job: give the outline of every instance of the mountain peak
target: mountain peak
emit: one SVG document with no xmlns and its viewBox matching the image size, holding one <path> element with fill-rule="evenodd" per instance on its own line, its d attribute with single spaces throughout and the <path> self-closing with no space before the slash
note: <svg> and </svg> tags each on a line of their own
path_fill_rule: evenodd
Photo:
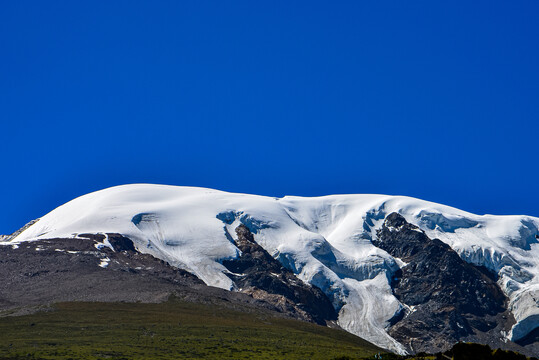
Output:
<svg viewBox="0 0 539 360">
<path fill-rule="evenodd" d="M 477 215 L 442 205 L 407 197 L 380 195 L 334 195 L 312 198 L 290 196 L 279 198 L 230 193 L 204 188 L 141 184 L 114 187 L 85 195 L 58 207 L 1 244 L 12 246 L 25 242 L 56 238 L 81 239 L 86 234 L 117 234 L 129 240 L 136 251 L 154 256 L 177 268 L 190 272 L 207 284 L 229 290 L 237 290 L 239 280 L 230 275 L 229 262 L 241 261 L 244 252 L 241 246 L 261 248 L 265 256 L 273 259 L 300 281 L 320 289 L 338 314 L 337 322 L 341 327 L 378 345 L 402 353 L 410 349 L 409 344 L 402 344 L 390 330 L 411 305 L 402 297 L 392 281 L 396 273 L 405 271 L 407 261 L 417 261 L 415 253 L 425 251 L 416 240 L 431 241 L 435 246 L 428 249 L 444 249 L 465 263 L 487 269 L 494 277 L 493 283 L 499 286 L 515 323 L 503 337 L 507 341 L 519 341 L 538 328 L 539 307 L 535 299 L 539 298 L 539 219 L 527 216 L 507 216 Z M 383 237 L 384 227 L 398 239 L 404 233 L 415 232 L 414 236 L 401 238 L 402 249 L 375 246 Z M 392 252 L 408 248 L 417 250 L 408 254 Z M 116 239 L 109 238 L 103 241 L 103 247 Z M 122 248 L 131 249 L 128 242 L 123 242 Z"/>
</svg>

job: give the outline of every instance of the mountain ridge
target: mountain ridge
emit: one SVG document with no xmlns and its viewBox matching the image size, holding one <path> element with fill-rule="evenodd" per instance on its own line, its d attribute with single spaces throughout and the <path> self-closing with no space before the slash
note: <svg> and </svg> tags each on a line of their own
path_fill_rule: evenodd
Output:
<svg viewBox="0 0 539 360">
<path fill-rule="evenodd" d="M 45 216 L 3 245 L 10 245 L 52 237 L 77 238 L 83 233 L 118 233 L 132 240 L 138 251 L 150 254 L 179 268 L 189 271 L 209 285 L 231 290 L 235 284 L 227 275 L 223 261 L 239 258 L 241 252 L 234 243 L 237 239 L 235 229 L 242 224 L 253 234 L 258 244 L 305 283 L 315 285 L 326 294 L 339 314 L 338 323 L 345 329 L 379 345 L 403 353 L 406 348 L 390 336 L 386 330 L 390 320 L 407 306 L 395 297 L 389 278 L 403 267 L 402 260 L 373 245 L 372 241 L 387 215 L 395 212 L 401 214 L 407 222 L 416 226 L 430 238 L 436 238 L 448 245 L 466 262 L 486 267 L 498 277 L 497 283 L 509 300 L 508 307 L 517 322 L 505 337 L 508 341 L 523 338 L 538 326 L 539 307 L 534 300 L 539 292 L 537 231 L 539 219 L 526 216 L 479 216 L 441 205 L 411 198 L 380 195 L 337 195 L 314 198 L 286 197 L 278 199 L 245 194 L 234 194 L 202 188 L 139 184 L 110 188 L 83 196 L 61 206 Z"/>
</svg>

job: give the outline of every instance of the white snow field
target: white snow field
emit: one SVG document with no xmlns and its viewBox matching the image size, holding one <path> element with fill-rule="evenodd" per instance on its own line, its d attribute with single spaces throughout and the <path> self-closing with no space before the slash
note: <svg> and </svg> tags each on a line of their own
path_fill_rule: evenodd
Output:
<svg viewBox="0 0 539 360">
<path fill-rule="evenodd" d="M 407 197 L 378 195 L 338 195 L 310 198 L 290 196 L 279 198 L 230 193 L 203 188 L 140 184 L 113 187 L 81 196 L 48 213 L 16 237 L 1 244 L 14 246 L 20 242 L 51 238 L 71 238 L 83 233 L 119 233 L 132 239 L 139 251 L 150 254 L 193 273 L 209 285 L 234 291 L 234 284 L 225 274 L 228 270 L 220 263 L 225 259 L 236 258 L 240 253 L 232 241 L 236 236 L 234 229 L 242 222 L 255 234 L 255 240 L 303 281 L 320 287 L 332 301 L 339 314 L 338 322 L 345 329 L 380 346 L 403 354 L 405 348 L 387 334 L 388 320 L 404 306 L 393 296 L 388 279 L 404 263 L 371 244 L 371 239 L 387 214 L 397 212 L 426 232 L 429 237 L 438 238 L 452 247 L 466 261 L 486 267 L 498 273 L 500 286 L 510 299 L 510 308 L 517 321 L 507 338 L 514 340 L 521 338 L 539 325 L 539 244 L 535 236 L 539 233 L 539 218 L 524 216 L 479 216 L 446 206 Z"/>
</svg>

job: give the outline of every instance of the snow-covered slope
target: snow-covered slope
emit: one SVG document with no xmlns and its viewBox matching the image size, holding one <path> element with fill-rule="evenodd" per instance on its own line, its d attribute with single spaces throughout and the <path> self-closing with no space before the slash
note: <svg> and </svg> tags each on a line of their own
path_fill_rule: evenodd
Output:
<svg viewBox="0 0 539 360">
<path fill-rule="evenodd" d="M 371 244 L 371 240 L 386 215 L 396 211 L 426 232 L 429 237 L 438 238 L 452 247 L 466 261 L 489 268 L 499 274 L 499 284 L 510 299 L 510 308 L 517 321 L 508 338 L 515 340 L 521 338 L 539 325 L 539 244 L 535 236 L 539 233 L 539 219 L 527 216 L 479 216 L 449 207 L 408 197 L 376 195 L 338 195 L 313 198 L 291 197 L 277 198 L 231 193 L 202 188 L 139 184 L 114 187 L 82 196 L 55 209 L 6 244 L 49 238 L 70 238 L 82 233 L 120 233 L 132 239 L 139 251 L 148 253 L 195 274 L 209 285 L 234 290 L 234 285 L 221 261 L 239 256 L 239 251 L 233 243 L 236 227 L 242 222 L 253 232 L 258 243 L 305 282 L 318 286 L 327 294 L 339 312 L 339 322 L 342 327 L 380 346 L 403 352 L 405 348 L 385 332 L 388 322 L 403 306 L 393 295 L 388 280 L 403 262 Z"/>
</svg>

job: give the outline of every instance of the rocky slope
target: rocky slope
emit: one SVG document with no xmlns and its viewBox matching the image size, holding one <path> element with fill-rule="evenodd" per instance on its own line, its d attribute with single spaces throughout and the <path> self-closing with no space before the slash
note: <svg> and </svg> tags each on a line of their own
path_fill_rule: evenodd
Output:
<svg viewBox="0 0 539 360">
<path fill-rule="evenodd" d="M 309 321 L 313 321 L 319 324 L 324 324 L 328 321 L 337 321 L 337 315 L 330 301 L 322 291 L 315 286 L 309 285 L 300 280 L 289 270 L 285 268 L 259 245 L 256 242 L 253 235 L 245 225 L 240 225 L 235 230 L 237 237 L 235 244 L 241 252 L 238 258 L 223 261 L 223 265 L 230 271 L 227 275 L 233 280 L 237 290 L 244 293 L 251 294 L 254 298 L 262 299 L 279 307 L 282 312 L 295 314 L 296 317 Z"/>
<path fill-rule="evenodd" d="M 0 315 L 24 314 L 57 302 L 70 301 L 127 302 L 140 302 L 153 303 L 166 301 L 171 295 L 189 302 L 223 305 L 235 309 L 246 309 L 270 311 L 282 316 L 306 321 L 324 323 L 335 319 L 331 306 L 325 313 L 312 313 L 310 308 L 300 306 L 285 297 L 275 298 L 268 296 L 252 296 L 251 292 L 232 292 L 206 285 L 195 276 L 185 270 L 179 269 L 151 255 L 137 252 L 131 240 L 119 234 L 109 233 L 107 234 L 80 234 L 78 239 L 49 239 L 9 246 L 0 246 L 0 273 L 2 277 L 0 284 Z M 270 290 L 260 285 L 250 289 L 272 294 Z M 307 297 L 314 288 L 307 287 L 303 290 Z M 283 298 L 292 305 L 288 307 L 282 305 Z M 289 276 L 288 281 L 302 282 Z M 318 290 L 315 296 L 326 296 Z M 318 303 L 329 304 L 327 298 Z"/>
</svg>

